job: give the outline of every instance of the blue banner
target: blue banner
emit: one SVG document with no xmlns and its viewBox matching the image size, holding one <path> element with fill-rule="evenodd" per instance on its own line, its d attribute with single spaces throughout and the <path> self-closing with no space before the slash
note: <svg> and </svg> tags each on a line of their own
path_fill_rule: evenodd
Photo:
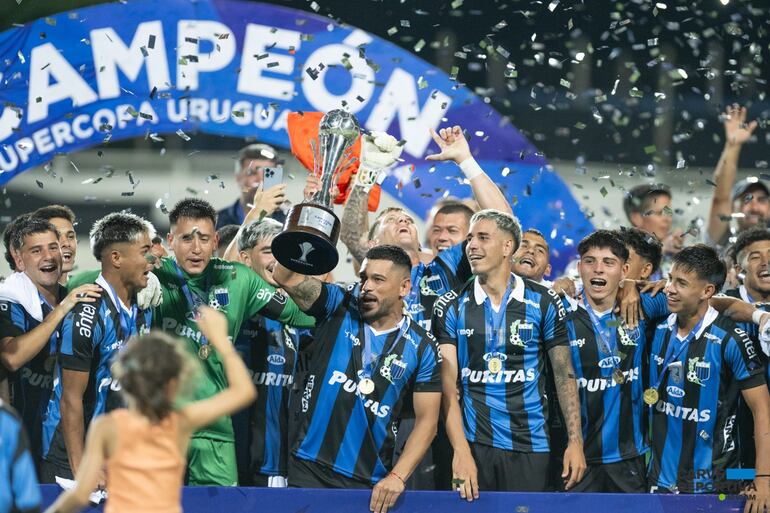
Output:
<svg viewBox="0 0 770 513">
<path fill-rule="evenodd" d="M 0 184 L 6 183 L 17 174 L 51 160 L 55 153 L 69 152 L 124 138 L 173 136 L 188 139 L 197 131 L 240 138 L 249 137 L 287 148 L 286 118 L 290 111 L 325 111 L 342 107 L 354 112 L 365 129 L 386 131 L 406 141 L 403 164 L 382 186 L 423 217 L 435 201 L 445 195 L 468 197 L 471 189 L 451 164 L 430 165 L 423 158 L 435 150 L 428 128 L 460 124 L 472 134 L 471 147 L 478 161 L 503 189 L 525 227 L 540 228 L 552 246 L 552 266 L 560 270 L 572 253 L 571 244 L 593 228 L 566 187 L 533 145 L 496 111 L 449 75 L 393 44 L 354 27 L 340 26 L 328 18 L 284 7 L 232 0 L 164 0 L 161 10 L 157 1 L 145 0 L 100 5 L 49 17 L 0 33 L 0 101 Z"/>
<path fill-rule="evenodd" d="M 594 513 L 599 510 L 612 512 L 621 511 L 628 513 L 651 513 L 708 511 L 714 513 L 742 512 L 746 498 L 734 496 L 666 494 L 523 493 L 482 492 L 479 499 L 469 503 L 460 499 L 457 492 L 406 491 L 391 510 L 395 513 L 480 513 L 503 512 L 540 513 Z M 370 490 L 325 490 L 286 488 L 184 487 L 182 495 L 182 506 L 185 513 L 205 513 L 213 511 L 240 512 L 299 512 L 308 513 L 369 512 Z M 42 485 L 43 507 L 50 505 L 60 493 L 58 486 Z M 84 509 L 84 513 L 103 511 L 102 506 Z"/>
</svg>

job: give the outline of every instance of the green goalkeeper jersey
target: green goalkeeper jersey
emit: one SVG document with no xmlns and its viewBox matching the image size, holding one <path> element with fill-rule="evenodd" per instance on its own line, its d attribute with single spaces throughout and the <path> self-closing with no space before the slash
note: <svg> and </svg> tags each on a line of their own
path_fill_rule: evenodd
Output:
<svg viewBox="0 0 770 513">
<path fill-rule="evenodd" d="M 190 276 L 177 266 L 173 258 L 163 257 L 160 268 L 153 271 L 161 283 L 163 296 L 163 303 L 153 311 L 153 325 L 182 339 L 186 350 L 200 363 L 200 372 L 195 378 L 195 386 L 192 401 L 208 398 L 225 389 L 227 385 L 223 364 L 213 349 L 206 360 L 198 358 L 202 336 L 193 317 L 192 308 L 182 285 L 187 284 L 191 296 L 224 313 L 228 321 L 229 337 L 234 341 L 244 321 L 258 314 L 291 326 L 300 327 L 313 327 L 314 319 L 302 312 L 292 300 L 280 293 L 247 266 L 213 257 L 201 275 Z M 229 417 L 223 417 L 212 424 L 196 432 L 195 436 L 233 442 L 234 438 L 232 424 Z M 74 277 L 69 288 L 85 283 L 93 282 L 98 275 L 87 272 Z"/>
</svg>

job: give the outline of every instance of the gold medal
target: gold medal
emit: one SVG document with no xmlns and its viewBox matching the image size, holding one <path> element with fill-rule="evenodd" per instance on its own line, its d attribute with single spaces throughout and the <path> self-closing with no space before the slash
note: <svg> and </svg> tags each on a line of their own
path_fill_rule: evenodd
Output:
<svg viewBox="0 0 770 513">
<path fill-rule="evenodd" d="M 625 377 L 622 370 L 618 369 L 615 369 L 612 374 L 612 377 L 613 381 L 619 385 L 622 385 L 625 381 Z"/>
<path fill-rule="evenodd" d="M 658 391 L 654 388 L 648 388 L 644 391 L 643 398 L 645 403 L 649 405 L 654 405 L 659 400 L 659 395 Z"/>
<path fill-rule="evenodd" d="M 489 359 L 488 364 L 488 368 L 491 373 L 496 374 L 502 370 L 503 364 L 501 358 L 494 357 Z"/>
<path fill-rule="evenodd" d="M 198 357 L 202 360 L 206 360 L 209 358 L 211 351 L 211 347 L 207 344 L 203 344 L 205 345 L 201 345 L 198 351 Z"/>
<path fill-rule="evenodd" d="M 364 378 L 358 382 L 358 389 L 361 394 L 366 395 L 370 394 L 374 391 L 375 387 L 374 381 L 368 378 Z"/>
</svg>

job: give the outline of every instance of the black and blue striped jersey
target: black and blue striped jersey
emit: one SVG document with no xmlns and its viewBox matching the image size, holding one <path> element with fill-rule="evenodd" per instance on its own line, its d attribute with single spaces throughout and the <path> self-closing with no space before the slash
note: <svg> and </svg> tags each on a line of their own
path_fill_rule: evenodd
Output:
<svg viewBox="0 0 770 513">
<path fill-rule="evenodd" d="M 49 343 L 34 357 L 15 372 L 9 374 L 11 405 L 22 418 L 26 432 L 31 443 L 30 447 L 35 462 L 39 463 L 42 456 L 41 442 L 42 438 L 42 424 L 47 403 L 53 387 L 53 373 L 58 333 L 58 329 L 49 337 Z M 0 301 L 0 337 L 18 337 L 37 327 L 40 323 L 27 312 L 21 304 L 10 301 Z M 43 317 L 47 316 L 53 309 L 39 293 Z M 58 296 L 60 300 L 66 296 L 66 290 L 60 286 Z"/>
<path fill-rule="evenodd" d="M 46 460 L 65 466 L 69 465 L 63 437 L 60 429 L 62 389 L 61 372 L 65 370 L 89 373 L 89 381 L 83 398 L 86 427 L 94 417 L 125 405 L 119 393 L 121 385 L 112 378 L 111 368 L 113 358 L 131 335 L 148 333 L 152 319 L 152 310 L 138 310 L 133 324 L 125 334 L 121 327 L 120 314 L 109 295 L 106 285 L 97 280 L 97 284 L 102 286 L 101 296 L 94 303 L 78 303 L 67 315 L 61 324 L 53 393 L 48 403 L 43 426 L 43 455 Z"/>
<path fill-rule="evenodd" d="M 37 479 L 32 455 L 30 451 L 29 442 L 21 420 L 17 413 L 0 399 L 0 512 L 17 512 L 22 513 L 39 511 L 41 500 L 41 495 Z"/>
<path fill-rule="evenodd" d="M 658 294 L 653 297 L 648 294 L 641 294 L 641 305 L 645 317 L 634 330 L 624 326 L 611 310 L 606 312 L 594 312 L 605 334 L 610 334 L 611 340 L 604 341 L 594 325 L 582 298 L 578 301 L 564 300 L 565 306 L 568 310 L 567 327 L 580 398 L 581 418 L 585 457 L 588 464 L 611 463 L 636 457 L 649 452 L 646 430 L 645 405 L 643 401 L 644 384 L 643 373 L 644 359 L 648 358 L 649 350 L 647 334 L 650 323 L 655 323 L 668 314 L 665 294 Z M 613 379 L 613 372 L 622 371 L 623 379 L 620 383 Z"/>
<path fill-rule="evenodd" d="M 650 407 L 652 457 L 650 461 L 648 478 L 651 486 L 689 493 L 714 493 L 723 489 L 726 469 L 739 466 L 739 454 L 737 440 L 736 415 L 741 390 L 765 385 L 765 371 L 757 349 L 747 334 L 732 321 L 709 307 L 700 328 L 687 348 L 678 355 L 683 339 L 676 335 L 676 314 L 671 315 L 657 326 L 651 350 L 650 369 L 650 382 L 653 386 L 660 381 L 658 402 Z M 670 349 L 674 359 L 667 369 L 663 369 L 671 342 L 676 345 Z"/>
<path fill-rule="evenodd" d="M 502 362 L 502 369 L 494 373 L 489 367 L 493 354 L 488 348 L 487 317 L 484 303 L 487 296 L 476 279 L 444 295 L 436 301 L 433 316 L 433 332 L 439 344 L 451 344 L 457 347 L 458 368 L 465 434 L 469 441 L 504 449 L 522 452 L 548 452 L 550 448 L 547 425 L 548 411 L 548 399 L 545 393 L 545 369 L 548 350 L 556 346 L 567 346 L 568 342 L 565 320 L 566 311 L 555 292 L 527 279 L 512 275 L 512 291 L 505 309 L 501 335 L 498 339 L 496 353 Z"/>
<path fill-rule="evenodd" d="M 436 257 L 428 264 L 420 263 L 412 268 L 411 273 L 412 290 L 410 295 L 405 299 L 407 312 L 413 321 L 418 322 L 426 331 L 431 331 L 431 318 L 433 311 L 433 305 L 438 297 L 461 285 L 471 277 L 471 271 L 465 253 L 465 243 L 463 242 L 438 253 Z"/>
<path fill-rule="evenodd" d="M 233 415 L 233 425 L 235 432 L 237 456 L 247 457 L 250 471 L 260 474 L 286 476 L 288 455 L 288 405 L 290 394 L 295 378 L 298 352 L 302 344 L 306 344 L 311 334 L 310 330 L 294 328 L 274 320 L 259 316 L 245 322 L 234 346 L 244 360 L 253 377 L 253 382 L 258 392 L 256 404 L 249 407 L 248 411 Z M 247 426 L 240 425 L 245 419 Z"/>
<path fill-rule="evenodd" d="M 375 364 L 371 376 L 375 389 L 367 395 L 361 392 L 357 385 L 364 376 L 363 353 L 366 326 L 359 314 L 357 295 L 352 287 L 346 290 L 336 285 L 324 284 L 319 298 L 307 313 L 315 317 L 314 350 L 300 405 L 302 422 L 292 452 L 298 458 L 313 461 L 347 477 L 369 484 L 376 484 L 391 469 L 396 428 L 405 397 L 413 393 L 428 392 L 441 392 L 440 358 L 434 338 L 408 317 L 403 318 L 398 328 L 384 333 L 375 333 L 371 341 Z"/>
</svg>

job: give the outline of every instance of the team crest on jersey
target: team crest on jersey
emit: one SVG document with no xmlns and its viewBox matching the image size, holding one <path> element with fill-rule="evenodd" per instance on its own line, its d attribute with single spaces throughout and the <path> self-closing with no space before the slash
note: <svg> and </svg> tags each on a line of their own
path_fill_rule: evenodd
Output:
<svg viewBox="0 0 770 513">
<path fill-rule="evenodd" d="M 630 346 L 638 346 L 637 340 L 640 335 L 640 332 L 638 328 L 631 329 L 627 327 L 618 326 L 618 333 L 621 345 Z"/>
<path fill-rule="evenodd" d="M 688 359 L 688 365 L 687 380 L 700 386 L 705 386 L 705 382 L 710 378 L 710 362 L 702 361 L 700 357 L 697 357 Z"/>
<path fill-rule="evenodd" d="M 419 286 L 421 295 L 426 296 L 436 296 L 440 295 L 444 292 L 440 276 L 436 275 L 432 276 L 423 276 L 420 281 Z"/>
<path fill-rule="evenodd" d="M 395 354 L 390 354 L 384 361 L 383 365 L 380 369 L 380 375 L 391 383 L 402 378 L 407 368 L 407 364 Z"/>
<path fill-rule="evenodd" d="M 224 288 L 215 288 L 209 301 L 209 307 L 219 310 L 225 307 L 229 304 L 229 293 L 228 289 Z"/>
<path fill-rule="evenodd" d="M 532 340 L 534 333 L 533 323 L 523 322 L 517 319 L 511 323 L 510 330 L 509 343 L 516 346 L 523 347 Z"/>
</svg>

